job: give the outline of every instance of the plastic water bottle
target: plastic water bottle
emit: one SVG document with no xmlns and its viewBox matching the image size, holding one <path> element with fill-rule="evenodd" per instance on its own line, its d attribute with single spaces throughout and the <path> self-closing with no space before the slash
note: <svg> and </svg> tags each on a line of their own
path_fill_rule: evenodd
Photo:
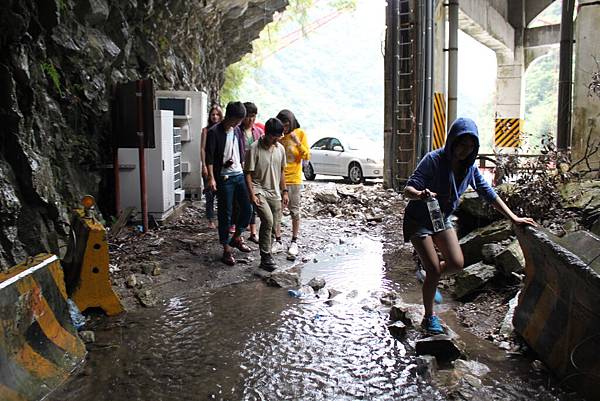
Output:
<svg viewBox="0 0 600 401">
<path fill-rule="evenodd" d="M 434 233 L 435 232 L 439 232 L 445 230 L 444 218 L 440 208 L 438 200 L 434 197 L 429 197 L 426 201 Z"/>
<path fill-rule="evenodd" d="M 295 298 L 299 298 L 302 297 L 303 294 L 301 290 L 288 289 L 288 295 L 291 297 Z"/>
<path fill-rule="evenodd" d="M 73 325 L 77 330 L 84 326 L 85 324 L 85 318 L 81 313 L 76 304 L 69 298 L 67 301 L 70 317 Z"/>
</svg>

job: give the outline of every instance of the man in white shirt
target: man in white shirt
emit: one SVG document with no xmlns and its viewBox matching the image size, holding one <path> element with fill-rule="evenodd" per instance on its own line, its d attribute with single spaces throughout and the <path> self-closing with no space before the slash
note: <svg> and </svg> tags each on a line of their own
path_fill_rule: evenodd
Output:
<svg viewBox="0 0 600 401">
<path fill-rule="evenodd" d="M 251 250 L 244 242 L 241 234 L 247 228 L 252 210 L 242 168 L 243 158 L 245 154 L 245 140 L 239 125 L 246 115 L 245 106 L 240 102 L 231 102 L 227 105 L 225 117 L 222 121 L 209 129 L 206 140 L 206 161 L 208 172 L 208 181 L 209 189 L 217 192 L 218 206 L 218 227 L 219 239 L 224 248 L 222 262 L 231 266 L 236 263 L 233 254 L 233 247 L 243 252 L 250 252 Z M 229 229 L 231 225 L 233 205 L 235 201 L 239 212 L 235 223 L 236 230 L 232 238 L 229 238 Z"/>
</svg>

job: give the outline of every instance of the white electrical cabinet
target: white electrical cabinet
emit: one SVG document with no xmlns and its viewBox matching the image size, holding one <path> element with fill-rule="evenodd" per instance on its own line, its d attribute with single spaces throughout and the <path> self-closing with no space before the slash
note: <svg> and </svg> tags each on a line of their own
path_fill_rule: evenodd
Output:
<svg viewBox="0 0 600 401">
<path fill-rule="evenodd" d="M 176 204 L 177 189 L 181 187 L 181 179 L 177 179 L 181 176 L 180 165 L 176 165 L 181 156 L 176 153 L 178 146 L 174 141 L 173 118 L 173 111 L 154 110 L 154 119 L 155 148 L 148 148 L 144 150 L 145 154 L 147 201 L 148 213 L 158 221 L 162 221 L 172 213 Z M 128 149 L 120 148 L 119 153 L 120 200 L 121 208 L 134 207 L 138 214 L 136 219 L 141 221 L 140 178 L 138 149 Z"/>
<path fill-rule="evenodd" d="M 174 137 L 179 141 L 180 157 L 175 166 L 179 165 L 178 171 L 181 184 L 180 188 L 176 188 L 176 202 L 179 203 L 186 196 L 194 200 L 200 199 L 203 187 L 202 172 L 200 153 L 202 128 L 206 125 L 207 119 L 208 98 L 206 93 L 197 91 L 156 91 L 156 109 L 168 109 L 174 111 Z"/>
</svg>

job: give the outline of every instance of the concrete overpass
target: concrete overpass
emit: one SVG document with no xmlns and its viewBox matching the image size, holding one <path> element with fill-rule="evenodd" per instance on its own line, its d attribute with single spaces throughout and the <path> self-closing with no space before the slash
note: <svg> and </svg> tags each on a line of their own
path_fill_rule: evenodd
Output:
<svg viewBox="0 0 600 401">
<path fill-rule="evenodd" d="M 497 133 L 499 124 L 519 124 L 508 131 L 520 132 L 523 119 L 523 79 L 526 69 L 535 59 L 544 55 L 553 47 L 559 47 L 561 40 L 561 24 L 528 28 L 529 24 L 554 1 L 552 0 L 454 0 L 442 1 L 388 0 L 386 50 L 386 102 L 385 117 L 386 169 L 385 182 L 391 187 L 398 188 L 413 170 L 421 156 L 436 146 L 436 137 L 440 124 L 438 100 L 447 100 L 448 116 L 444 107 L 443 114 L 451 122 L 454 117 L 456 101 L 456 83 L 452 81 L 452 55 L 461 57 L 460 50 L 452 39 L 452 9 L 457 9 L 457 27 L 496 53 L 497 65 L 496 96 L 494 104 Z M 573 109 L 572 128 L 567 139 L 575 160 L 585 152 L 588 131 L 597 139 L 600 135 L 595 131 L 600 113 L 600 102 L 592 103 L 588 93 L 593 71 L 599 71 L 595 59 L 600 63 L 600 45 L 590 37 L 600 23 L 600 1 L 579 1 L 575 22 L 576 30 L 572 38 L 575 44 L 575 80 L 571 87 L 567 81 L 566 87 L 573 90 Z M 445 52 L 450 54 L 450 63 L 446 64 Z M 515 145 L 499 141 L 497 146 Z M 431 56 L 425 50 L 431 42 Z M 428 32 L 432 33 L 432 41 L 427 40 Z M 450 19 L 450 30 L 445 24 Z M 444 135 L 449 124 L 444 124 Z M 432 112 L 427 115 L 428 107 Z"/>
</svg>

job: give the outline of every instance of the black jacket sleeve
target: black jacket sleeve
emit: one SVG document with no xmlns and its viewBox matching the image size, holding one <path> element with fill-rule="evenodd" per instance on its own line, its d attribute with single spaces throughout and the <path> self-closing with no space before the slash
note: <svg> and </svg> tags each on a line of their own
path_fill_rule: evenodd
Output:
<svg viewBox="0 0 600 401">
<path fill-rule="evenodd" d="M 213 165 L 214 163 L 215 154 L 216 150 L 216 139 L 214 130 L 209 129 L 207 133 L 207 135 L 205 147 L 205 156 L 206 164 L 209 165 Z"/>
</svg>

